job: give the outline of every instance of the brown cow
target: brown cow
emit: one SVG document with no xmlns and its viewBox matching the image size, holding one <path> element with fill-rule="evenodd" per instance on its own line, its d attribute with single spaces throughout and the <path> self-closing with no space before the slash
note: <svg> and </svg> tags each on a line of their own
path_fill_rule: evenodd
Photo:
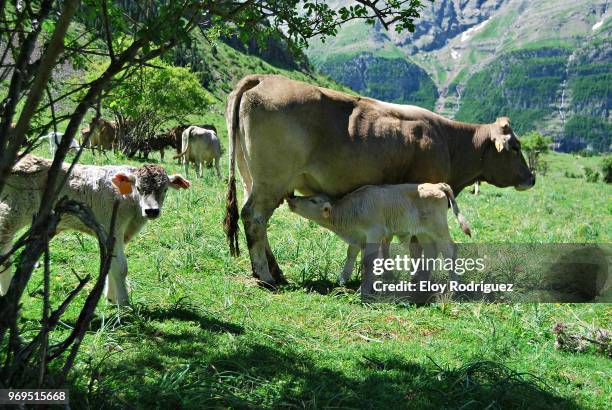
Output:
<svg viewBox="0 0 612 410">
<path fill-rule="evenodd" d="M 89 125 L 89 129 L 92 133 L 90 137 L 90 147 L 97 147 L 104 150 L 110 150 L 114 148 L 116 142 L 118 130 L 117 124 L 113 121 L 102 119 L 93 118 Z"/>
<path fill-rule="evenodd" d="M 232 253 L 237 253 L 238 213 L 235 188 L 235 167 L 236 161 L 242 178 L 246 202 L 241 212 L 254 275 L 270 286 L 285 281 L 271 251 L 267 236 L 267 222 L 284 197 L 292 196 L 295 190 L 305 195 L 320 193 L 339 198 L 361 186 L 404 183 L 447 182 L 456 194 L 477 180 L 482 180 L 499 187 L 513 186 L 520 190 L 534 186 L 535 178 L 530 171 L 521 152 L 519 141 L 512 131 L 508 119 L 504 117 L 491 124 L 470 124 L 452 121 L 420 107 L 387 103 L 368 98 L 358 97 L 292 80 L 276 75 L 250 75 L 241 80 L 228 98 L 226 113 L 230 147 L 230 168 L 225 227 Z"/>
</svg>

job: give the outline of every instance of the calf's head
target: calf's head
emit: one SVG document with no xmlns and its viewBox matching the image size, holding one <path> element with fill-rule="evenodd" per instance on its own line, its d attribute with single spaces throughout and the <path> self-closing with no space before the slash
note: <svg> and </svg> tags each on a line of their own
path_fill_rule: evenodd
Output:
<svg viewBox="0 0 612 410">
<path fill-rule="evenodd" d="M 330 198 L 322 194 L 305 197 L 291 197 L 287 198 L 288 205 L 291 211 L 307 219 L 317 221 L 323 221 L 331 217 L 332 205 Z"/>
<path fill-rule="evenodd" d="M 134 193 L 138 199 L 142 216 L 151 219 L 157 218 L 160 214 L 161 208 L 163 204 L 168 187 L 175 189 L 186 189 L 190 187 L 190 182 L 178 174 L 168 176 L 166 172 L 162 167 L 155 165 L 144 165 L 136 170 L 134 173 L 127 174 L 123 172 L 118 173 L 112 178 L 113 183 L 123 195 L 132 193 L 132 185 L 134 188 Z"/>
<path fill-rule="evenodd" d="M 490 137 L 486 142 L 484 154 L 482 159 L 483 163 L 483 179 L 489 183 L 499 187 L 506 187 L 513 186 L 518 190 L 525 190 L 534 186 L 535 182 L 535 177 L 529 168 L 521 151 L 521 146 L 518 139 L 512 130 L 508 117 L 499 117 L 495 123 L 489 125 L 490 129 Z"/>
</svg>

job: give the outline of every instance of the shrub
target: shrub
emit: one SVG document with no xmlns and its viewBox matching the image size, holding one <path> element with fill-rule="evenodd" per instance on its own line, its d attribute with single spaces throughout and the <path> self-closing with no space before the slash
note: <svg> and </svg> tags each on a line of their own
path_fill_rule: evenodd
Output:
<svg viewBox="0 0 612 410">
<path fill-rule="evenodd" d="M 607 183 L 612 183 L 612 156 L 608 156 L 603 159 L 601 167 L 602 171 L 603 180 Z"/>
<path fill-rule="evenodd" d="M 522 148 L 527 157 L 529 167 L 532 172 L 536 172 L 538 171 L 545 175 L 547 168 L 547 164 L 543 163 L 540 163 L 540 154 L 548 152 L 549 146 L 552 142 L 552 138 L 542 135 L 536 131 L 531 131 L 523 136 L 521 139 Z"/>
<path fill-rule="evenodd" d="M 570 172 L 566 170 L 564 173 L 564 176 L 567 178 L 580 179 L 581 177 L 581 175 L 578 175 L 572 172 Z"/>
<path fill-rule="evenodd" d="M 585 177 L 588 183 L 589 182 L 596 183 L 599 179 L 599 173 L 591 168 L 589 167 L 585 167 L 584 170 Z"/>
</svg>

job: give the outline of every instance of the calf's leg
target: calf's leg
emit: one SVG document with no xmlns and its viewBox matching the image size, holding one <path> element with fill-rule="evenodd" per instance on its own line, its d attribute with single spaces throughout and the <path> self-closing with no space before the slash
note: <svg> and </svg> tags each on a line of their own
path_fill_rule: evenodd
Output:
<svg viewBox="0 0 612 410">
<path fill-rule="evenodd" d="M 7 253 L 11 250 L 15 233 L 20 227 L 18 222 L 20 219 L 18 215 L 11 215 L 10 208 L 4 204 L 0 204 L 0 255 L 3 255 Z M 10 257 L 0 267 L 0 296 L 4 296 L 8 291 L 13 275 Z"/>
<path fill-rule="evenodd" d="M 124 242 L 118 238 L 123 238 L 123 234 L 118 234 L 113 253 L 109 274 L 107 278 L 106 289 L 106 297 L 111 303 L 121 305 L 128 305 L 129 300 L 126 281 L 128 268 L 127 264 L 127 260 L 124 253 Z"/>
<path fill-rule="evenodd" d="M 357 246 L 349 245 L 347 251 L 347 255 L 344 267 L 341 273 L 339 280 L 340 284 L 344 285 L 350 278 L 352 274 L 356 260 L 358 253 L 359 255 L 360 248 Z"/>
<path fill-rule="evenodd" d="M 10 258 L 0 265 L 0 296 L 4 296 L 8 291 L 13 275 L 10 263 Z M 7 242 L 3 241 L 0 247 L 0 255 L 3 255 L 10 251 L 12 246 L 12 239 Z"/>
</svg>

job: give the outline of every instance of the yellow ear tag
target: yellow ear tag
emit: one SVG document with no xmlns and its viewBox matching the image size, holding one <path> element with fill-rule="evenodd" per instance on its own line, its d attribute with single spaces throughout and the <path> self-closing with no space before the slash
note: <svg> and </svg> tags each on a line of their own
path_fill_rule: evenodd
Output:
<svg viewBox="0 0 612 410">
<path fill-rule="evenodd" d="M 495 146 L 498 152 L 501 152 L 503 150 L 504 146 L 504 144 L 500 141 L 495 141 Z"/>
</svg>

